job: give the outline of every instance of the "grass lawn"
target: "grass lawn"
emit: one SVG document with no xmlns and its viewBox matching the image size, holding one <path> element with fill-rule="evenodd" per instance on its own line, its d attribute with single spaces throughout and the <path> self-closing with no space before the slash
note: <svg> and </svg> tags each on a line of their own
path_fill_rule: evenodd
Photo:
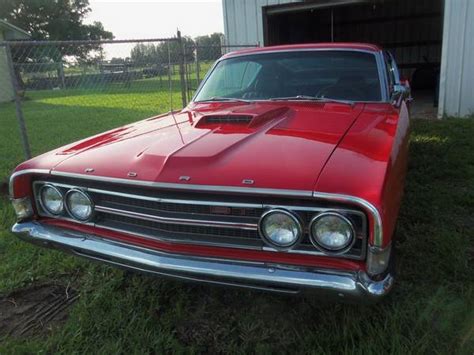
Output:
<svg viewBox="0 0 474 355">
<path fill-rule="evenodd" d="M 35 285 L 61 285 L 76 290 L 79 296 L 66 321 L 33 336 L 0 336 L 0 353 L 64 352 L 99 353 L 198 352 L 246 352 L 383 353 L 447 353 L 470 354 L 474 353 L 474 216 L 474 119 L 450 119 L 436 122 L 414 120 L 406 193 L 397 230 L 398 237 L 399 277 L 393 293 L 383 302 L 374 306 L 328 304 L 306 297 L 286 297 L 261 293 L 188 284 L 133 274 L 20 242 L 8 231 L 15 218 L 5 196 L 0 197 L 0 295 Z M 157 113 L 168 110 L 168 93 L 152 89 L 134 95 L 118 89 L 107 92 L 87 93 L 78 91 L 66 96 L 60 93 L 34 94 L 24 107 L 34 155 L 64 143 Z M 0 109 L 1 144 L 0 179 L 5 180 L 11 169 L 22 159 L 12 105 L 2 105 Z M 179 92 L 174 91 L 176 108 L 180 102 Z"/>
</svg>

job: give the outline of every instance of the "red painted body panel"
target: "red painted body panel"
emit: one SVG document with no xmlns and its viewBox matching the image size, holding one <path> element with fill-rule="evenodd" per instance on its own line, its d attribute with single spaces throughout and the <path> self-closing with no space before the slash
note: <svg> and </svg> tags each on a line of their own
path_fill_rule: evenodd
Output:
<svg viewBox="0 0 474 355">
<path fill-rule="evenodd" d="M 226 103 L 191 105 L 188 110 L 175 115 L 176 124 L 171 116 L 146 121 L 133 125 L 113 136 L 97 137 L 76 146 L 70 146 L 62 152 L 72 153 L 55 166 L 53 170 L 70 173 L 83 173 L 86 168 L 96 169 L 91 175 L 127 178 L 127 172 L 137 172 L 137 179 L 158 182 L 180 183 L 179 176 L 191 176 L 189 183 L 196 184 L 230 186 L 242 186 L 242 180 L 251 179 L 255 181 L 254 187 L 301 190 L 312 190 L 319 174 L 341 138 L 361 112 L 364 105 L 358 104 L 353 107 L 341 104 L 299 103 L 284 105 L 280 103 L 260 103 L 248 105 Z M 254 121 L 269 112 L 276 112 L 275 116 L 254 126 L 230 125 L 205 126 L 198 123 L 203 115 L 214 115 L 241 114 L 255 115 Z M 189 120 L 188 111 L 194 119 Z"/>
<path fill-rule="evenodd" d="M 391 242 L 402 194 L 407 158 L 409 119 L 405 102 L 398 108 L 388 103 L 359 103 L 354 105 L 314 102 L 268 102 L 246 103 L 218 102 L 212 103 L 192 103 L 180 112 L 158 116 L 97 135 L 44 154 L 18 166 L 16 171 L 27 169 L 43 169 L 61 172 L 84 174 L 87 167 L 95 170 L 88 175 L 143 181 L 186 184 L 242 187 L 243 179 L 255 180 L 252 188 L 300 190 L 352 196 L 367 201 L 375 207 L 380 215 L 383 229 L 382 248 Z M 97 232 L 101 235 L 171 252 L 250 260 L 262 260 L 275 262 L 357 270 L 365 267 L 364 263 L 329 257 L 305 256 L 294 254 L 187 245 L 177 245 L 147 241 L 137 237 L 103 230 Z M 364 44 L 339 44 L 284 46 L 242 51 L 248 53 L 276 50 L 315 48 L 345 48 L 379 52 L 380 47 Z M 250 124 L 208 124 L 205 118 L 210 115 L 249 115 Z M 31 194 L 28 176 L 14 181 L 14 197 L 18 198 Z M 91 227 L 68 222 L 48 221 L 57 224 L 86 231 Z M 369 223 L 370 229 L 369 243 L 374 244 L 373 223 Z M 190 181 L 180 181 L 179 176 L 190 176 Z M 133 179 L 127 176 L 128 172 L 137 173 Z M 374 217 L 368 214 L 369 222 Z"/>
<path fill-rule="evenodd" d="M 402 194 L 407 161 L 408 135 L 408 116 L 405 105 L 404 114 L 400 116 L 400 111 L 389 104 L 372 104 L 367 106 L 357 121 L 351 128 L 335 151 L 315 186 L 315 191 L 333 193 L 340 193 L 360 197 L 374 205 L 382 216 L 384 237 L 383 242 L 384 246 L 390 243 Z"/>
</svg>

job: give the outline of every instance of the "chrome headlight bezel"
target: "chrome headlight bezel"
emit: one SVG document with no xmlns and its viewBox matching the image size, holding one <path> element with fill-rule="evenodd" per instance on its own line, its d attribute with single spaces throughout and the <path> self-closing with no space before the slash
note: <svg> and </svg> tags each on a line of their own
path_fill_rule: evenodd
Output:
<svg viewBox="0 0 474 355">
<path fill-rule="evenodd" d="M 356 240 L 356 233 L 355 228 L 353 224 L 350 219 L 338 212 L 332 211 L 324 212 L 317 215 L 312 218 L 309 224 L 309 234 L 310 240 L 314 247 L 326 254 L 333 255 L 338 255 L 343 254 L 349 251 L 353 247 Z M 332 248 L 325 245 L 318 241 L 318 237 L 314 235 L 313 226 L 319 221 L 323 218 L 328 216 L 337 217 L 341 219 L 342 221 L 348 225 L 351 233 L 351 238 L 347 244 L 339 248 Z"/>
<path fill-rule="evenodd" d="M 63 214 L 65 210 L 64 195 L 57 187 L 51 184 L 45 184 L 40 187 L 40 188 L 38 192 L 38 200 L 41 208 L 47 213 L 53 216 L 59 216 Z M 48 208 L 46 203 L 43 199 L 43 192 L 46 188 L 51 189 L 57 193 L 61 198 L 61 207 L 59 211 L 54 211 L 49 208 Z"/>
<path fill-rule="evenodd" d="M 258 231 L 260 236 L 265 243 L 272 248 L 278 250 L 283 251 L 292 249 L 300 243 L 304 235 L 302 222 L 300 220 L 296 215 L 284 209 L 271 209 L 262 214 L 258 223 Z M 295 224 L 297 231 L 297 236 L 292 243 L 284 244 L 278 244 L 273 241 L 269 236 L 267 236 L 263 227 L 263 222 L 264 224 L 266 218 L 276 213 L 280 213 L 285 215 L 291 219 Z"/>
<path fill-rule="evenodd" d="M 87 193 L 80 189 L 76 188 L 71 188 L 73 189 L 68 190 L 65 195 L 64 198 L 64 205 L 66 210 L 70 217 L 71 217 L 76 220 L 81 222 L 85 222 L 89 221 L 93 218 L 94 214 L 95 207 L 94 203 L 92 199 Z M 91 211 L 89 215 L 85 218 L 82 218 L 76 215 L 72 210 L 70 205 L 69 204 L 69 199 L 72 193 L 77 193 L 81 195 L 87 199 L 90 205 L 90 209 Z"/>
</svg>

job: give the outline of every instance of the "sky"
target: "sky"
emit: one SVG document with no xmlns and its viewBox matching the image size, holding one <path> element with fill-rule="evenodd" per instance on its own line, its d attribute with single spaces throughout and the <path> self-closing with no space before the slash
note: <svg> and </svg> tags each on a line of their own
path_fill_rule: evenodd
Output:
<svg viewBox="0 0 474 355">
<path fill-rule="evenodd" d="M 101 21 L 105 29 L 112 32 L 116 39 L 126 39 L 159 38 L 175 36 L 178 28 L 183 36 L 194 37 L 215 32 L 223 32 L 222 0 L 144 0 L 138 1 L 126 0 L 89 0 L 92 11 L 88 16 L 84 23 L 91 23 L 95 21 Z M 106 58 L 128 56 L 133 45 L 125 44 L 105 45 Z"/>
</svg>

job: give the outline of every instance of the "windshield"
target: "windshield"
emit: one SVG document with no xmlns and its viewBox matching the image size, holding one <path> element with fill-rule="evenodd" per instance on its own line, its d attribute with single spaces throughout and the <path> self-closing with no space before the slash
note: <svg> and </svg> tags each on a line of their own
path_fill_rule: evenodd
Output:
<svg viewBox="0 0 474 355">
<path fill-rule="evenodd" d="M 332 50 L 322 51 L 296 51 L 247 55 L 222 60 L 217 64 L 197 95 L 194 101 L 221 100 L 229 99 L 260 100 L 301 98 L 328 99 L 358 101 L 381 101 L 381 87 L 375 55 L 371 53 L 352 51 Z"/>
</svg>

